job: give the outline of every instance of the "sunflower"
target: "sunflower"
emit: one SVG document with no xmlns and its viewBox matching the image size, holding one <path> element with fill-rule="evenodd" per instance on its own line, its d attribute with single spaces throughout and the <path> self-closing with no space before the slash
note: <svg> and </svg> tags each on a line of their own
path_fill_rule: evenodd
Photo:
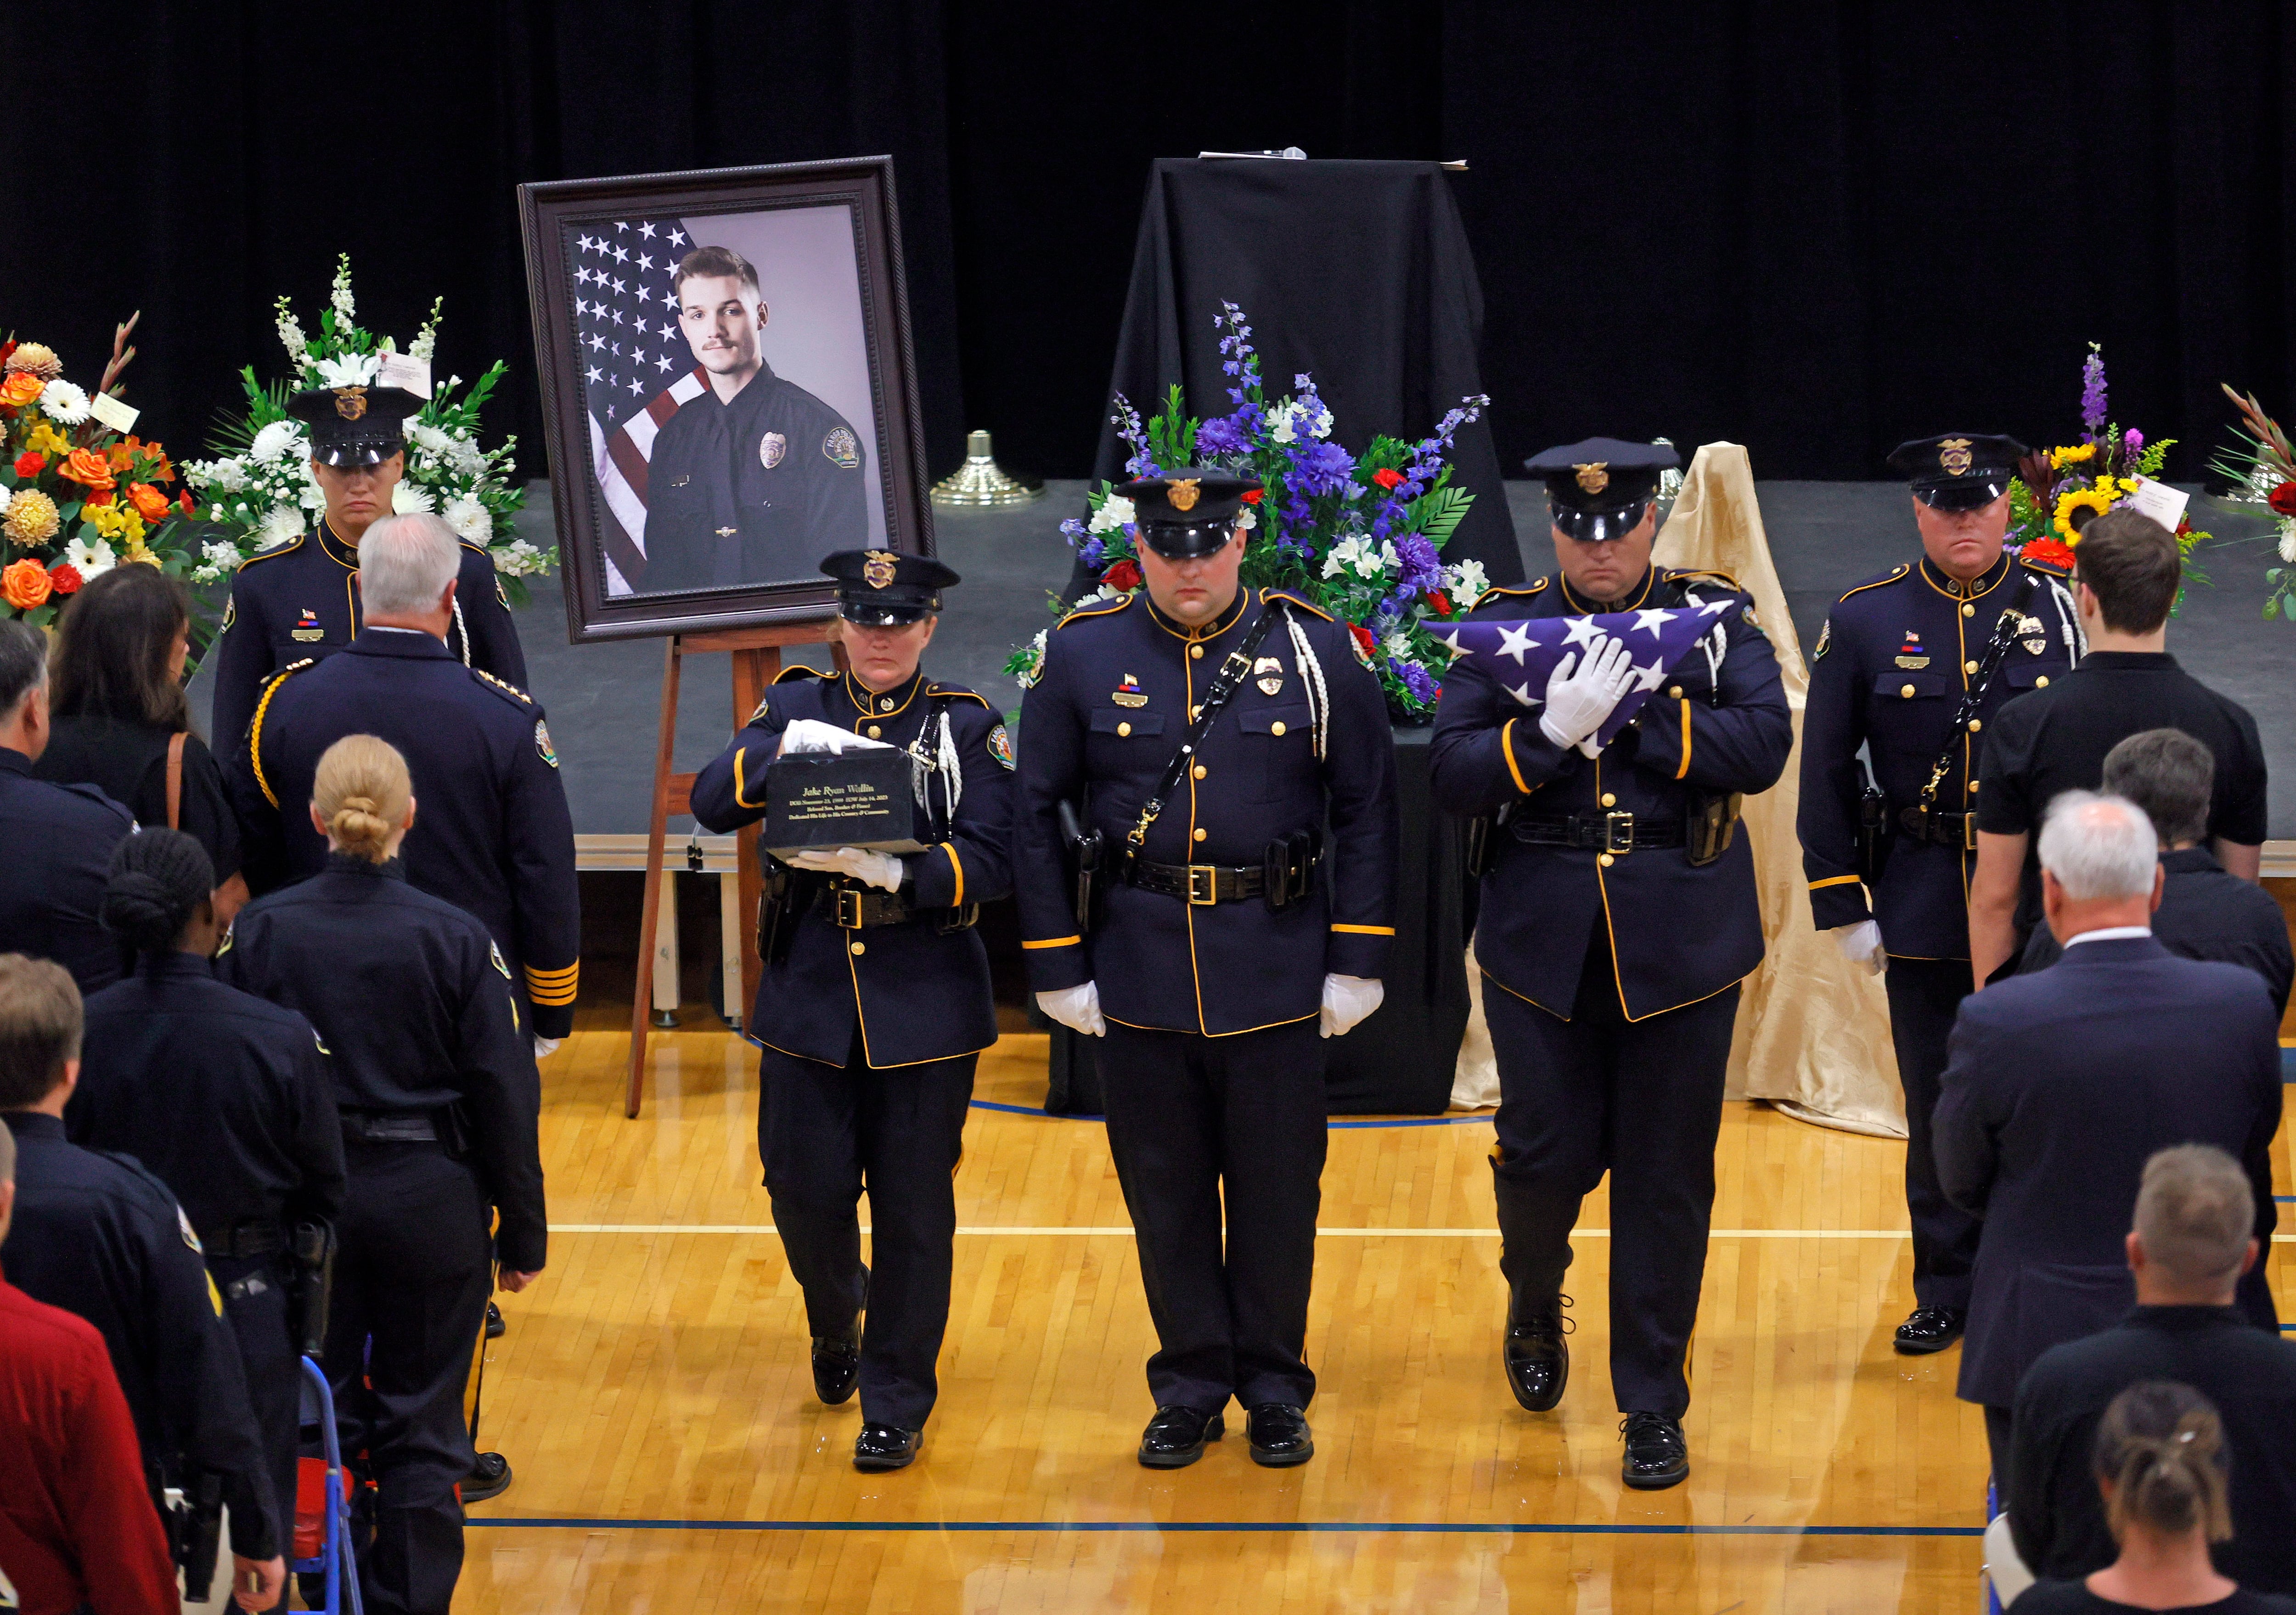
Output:
<svg viewBox="0 0 2296 1615">
<path fill-rule="evenodd" d="M 2060 447 L 2050 451 L 2049 459 L 2052 469 L 2061 469 L 2069 465 L 2086 463 L 2094 459 L 2096 452 L 2095 445 L 2092 443 L 2070 447 Z"/>
<path fill-rule="evenodd" d="M 2112 508 L 2114 498 L 2110 491 L 2093 488 L 2077 488 L 2059 497 L 2054 508 L 2053 528 L 2069 546 L 2078 545 L 2079 529 L 2095 515 Z"/>
</svg>

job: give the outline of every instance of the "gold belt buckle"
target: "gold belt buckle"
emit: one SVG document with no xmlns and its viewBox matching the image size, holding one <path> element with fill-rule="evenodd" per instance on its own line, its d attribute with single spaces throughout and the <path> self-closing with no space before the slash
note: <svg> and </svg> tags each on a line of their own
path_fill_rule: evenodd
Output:
<svg viewBox="0 0 2296 1615">
<path fill-rule="evenodd" d="M 1188 880 L 1187 900 L 1192 906 L 1212 906 L 1218 902 L 1217 886 L 1218 866 L 1191 864 L 1186 866 Z"/>
<path fill-rule="evenodd" d="M 1963 831 L 1962 842 L 1964 852 L 1973 852 L 1977 850 L 1975 816 L 1972 812 L 1962 815 Z"/>
<path fill-rule="evenodd" d="M 841 928 L 853 929 L 863 928 L 865 922 L 863 915 L 863 894 L 857 888 L 840 886 L 835 890 L 836 922 Z"/>
<path fill-rule="evenodd" d="M 1604 852 L 1615 855 L 1628 854 L 1633 849 L 1635 814 L 1626 811 L 1611 811 L 1604 815 Z"/>
</svg>

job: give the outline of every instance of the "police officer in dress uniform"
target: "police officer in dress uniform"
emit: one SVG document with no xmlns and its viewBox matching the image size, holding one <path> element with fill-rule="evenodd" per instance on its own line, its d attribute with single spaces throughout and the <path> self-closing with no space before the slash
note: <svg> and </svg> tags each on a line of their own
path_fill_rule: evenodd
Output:
<svg viewBox="0 0 2296 1615">
<path fill-rule="evenodd" d="M 1251 1458 L 1271 1468 L 1303 1463 L 1314 1454 L 1306 1413 L 1316 1380 L 1303 1355 L 1327 1116 L 1319 1037 L 1343 1034 L 1378 1006 L 1390 948 L 1399 825 L 1390 726 L 1379 683 L 1357 660 L 1349 630 L 1298 596 L 1238 587 L 1244 538 L 1237 515 L 1257 480 L 1183 467 L 1119 488 L 1135 505 L 1145 593 L 1086 606 L 1062 620 L 1025 701 L 1014 863 L 1024 941 L 1040 1006 L 1075 1030 L 1099 1036 L 1110 1145 L 1133 1221 L 1159 1347 L 1146 1365 L 1155 1410 L 1137 1450 L 1144 1466 L 1180 1468 L 1223 1435 L 1230 1399 L 1246 1409 Z M 1063 805 L 1078 804 L 1081 843 L 1062 833 Z M 1078 904 L 1079 869 L 1102 893 Z"/>
<path fill-rule="evenodd" d="M 820 570 L 836 580 L 849 672 L 832 677 L 800 666 L 786 670 L 726 752 L 696 778 L 693 812 L 712 832 L 731 831 L 766 816 L 768 766 L 785 746 L 809 750 L 851 737 L 908 751 L 922 780 L 926 850 L 900 855 L 852 847 L 803 851 L 772 870 L 767 899 L 770 938 L 750 1028 L 761 1044 L 759 1146 L 776 1227 L 806 1299 L 816 1391 L 824 1404 L 842 1405 L 859 1386 L 864 1422 L 853 1449 L 855 1468 L 876 1473 L 911 1463 L 937 1395 L 936 1361 L 946 1330 L 955 1218 L 953 1186 L 978 1054 L 997 1038 L 986 952 L 973 928 L 979 904 L 1009 893 L 1012 746 L 995 710 L 969 688 L 924 679 L 917 666 L 955 571 L 929 557 L 854 549 L 827 556 Z M 857 1206 L 865 1187 L 872 1207 L 873 1273 L 862 1265 Z"/>
<path fill-rule="evenodd" d="M 538 1078 L 522 1034 L 512 970 L 480 919 L 409 885 L 398 855 L 415 812 L 404 758 L 373 736 L 352 735 L 328 747 L 306 802 L 306 816 L 326 828 L 330 856 L 309 879 L 252 902 L 239 914 L 216 962 L 218 977 L 306 1017 L 330 1051 L 348 1173 L 324 1366 L 332 1382 L 342 1444 L 377 1486 L 374 1541 L 358 1561 L 366 1609 L 392 1615 L 447 1615 L 463 1558 L 462 1511 L 455 1489 L 475 1464 L 462 1400 L 495 1271 L 504 1290 L 522 1290 L 545 1265 L 546 1220 L 537 1139 Z M 489 1251 L 488 1216 L 499 1216 Z"/>
<path fill-rule="evenodd" d="M 304 812 L 320 755 L 344 734 L 371 733 L 390 743 L 409 761 L 425 821 L 405 858 L 407 882 L 481 919 L 516 974 L 521 1024 L 545 1054 L 570 1032 L 578 982 L 579 911 L 570 816 L 542 706 L 529 696 L 480 669 L 462 666 L 450 647 L 454 605 L 460 593 L 453 535 L 435 515 L 386 518 L 367 533 L 369 618 L 340 655 L 295 663 L 271 677 L 225 777 L 244 830 L 250 887 L 259 894 L 327 868 L 327 845 Z"/>
<path fill-rule="evenodd" d="M 1908 478 L 1923 557 L 1851 589 L 1833 611 L 1813 650 L 1804 726 L 1798 829 L 1816 926 L 1830 931 L 1849 960 L 1884 973 L 1906 1117 L 1906 1192 L 1914 1240 L 1915 1310 L 1895 1332 L 1895 1350 L 1908 1355 L 1944 1351 L 1962 1337 L 1980 1223 L 1951 1204 L 1939 1188 L 1930 1130 L 1957 1007 L 1971 988 L 1966 898 L 1976 860 L 1974 807 L 1987 727 L 2004 703 L 2063 676 L 2078 657 L 2078 631 L 2058 567 L 2004 555 L 2011 475 L 2026 449 L 2005 435 L 1950 433 L 1899 445 L 1888 463 Z M 1998 627 L 2010 648 L 1988 672 L 1985 660 Z M 1871 759 L 1871 795 L 1859 748 Z"/>
<path fill-rule="evenodd" d="M 660 426 L 647 465 L 646 564 L 640 587 L 650 593 L 803 578 L 825 553 L 863 544 L 868 538 L 866 449 L 850 424 L 824 400 L 773 371 L 759 350 L 758 338 L 770 316 L 753 266 L 726 246 L 703 246 L 682 259 L 673 281 L 680 326 L 709 384 Z"/>
<path fill-rule="evenodd" d="M 1723 573 L 1651 567 L 1658 474 L 1679 463 L 1671 447 L 1597 439 L 1548 450 L 1527 463 L 1546 483 L 1558 572 L 1524 586 L 1492 589 L 1477 602 L 1479 618 L 1551 619 L 1728 602 L 1729 607 L 1616 739 L 1587 755 L 1632 672 L 1624 646 L 1602 635 L 1556 664 L 1541 698 L 1513 696 L 1479 658 L 1448 670 L 1432 743 L 1432 794 L 1450 812 L 1490 819 L 1475 946 L 1503 1092 L 1492 1161 L 1510 1307 L 1502 1361 L 1518 1403 L 1534 1413 L 1556 1406 L 1569 1374 L 1560 1286 L 1573 1255 L 1568 1241 L 1582 1198 L 1611 1174 L 1611 1372 L 1625 1441 L 1622 1478 L 1635 1488 L 1669 1487 L 1687 1476 L 1688 1350 L 1701 1291 L 1714 1183 L 1713 1158 L 1740 984 L 1764 955 L 1751 850 L 1734 825 L 1738 795 L 1766 790 L 1782 773 L 1792 743 L 1790 714 L 1773 651 L 1746 593 Z"/>
<path fill-rule="evenodd" d="M 237 1342 L 272 1480 L 274 1516 L 283 1523 L 295 1516 L 304 1308 L 316 1305 L 317 1261 L 299 1272 L 291 1253 L 299 1227 L 314 1231 L 316 1259 L 342 1206 L 345 1182 L 341 1135 L 326 1054 L 302 1016 L 216 981 L 209 961 L 225 929 L 212 900 L 213 868 L 201 842 L 182 832 L 153 828 L 122 842 L 115 853 L 102 916 L 136 957 L 135 973 L 86 1000 L 82 1075 L 63 1118 L 72 1142 L 132 1156 L 173 1191 L 198 1234 Z"/>
<path fill-rule="evenodd" d="M 398 387 L 352 386 L 306 390 L 291 396 L 289 410 L 308 426 L 313 472 L 327 501 L 316 532 L 307 531 L 249 559 L 235 576 L 215 653 L 217 674 L 209 732 L 220 756 L 242 737 L 266 681 L 291 663 L 329 655 L 348 647 L 365 622 L 358 577 L 362 539 L 371 524 L 393 514 L 392 491 L 404 471 L 404 420 L 422 408 L 422 400 Z M 459 540 L 459 581 L 454 617 L 447 637 L 454 658 L 521 689 L 528 682 L 524 660 L 504 589 L 484 547 Z"/>
</svg>

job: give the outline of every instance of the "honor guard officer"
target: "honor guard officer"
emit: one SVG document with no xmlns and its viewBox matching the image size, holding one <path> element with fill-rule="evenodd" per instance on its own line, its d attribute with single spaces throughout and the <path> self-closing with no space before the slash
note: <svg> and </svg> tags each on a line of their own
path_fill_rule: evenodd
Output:
<svg viewBox="0 0 2296 1615">
<path fill-rule="evenodd" d="M 1061 622 L 1025 701 L 1014 875 L 1032 980 L 1047 1015 L 1097 1037 L 1111 1149 L 1136 1231 L 1159 1347 L 1146 1365 L 1155 1411 L 1137 1450 L 1144 1466 L 1181 1468 L 1222 1436 L 1230 1399 L 1245 1408 L 1252 1459 L 1275 1468 L 1313 1457 L 1306 1410 L 1316 1384 L 1303 1355 L 1327 1120 L 1321 1036 L 1341 1035 L 1377 1008 L 1390 946 L 1399 826 L 1390 726 L 1379 683 L 1357 660 L 1349 630 L 1297 596 L 1238 587 L 1245 540 L 1237 515 L 1258 481 L 1185 467 L 1117 489 L 1135 504 L 1145 593 L 1086 606 Z"/>
<path fill-rule="evenodd" d="M 312 471 L 327 502 L 316 532 L 307 531 L 249 559 L 234 577 L 215 656 L 217 672 L 210 731 L 220 755 L 242 737 L 266 681 L 290 663 L 326 656 L 348 647 L 365 622 L 359 578 L 361 543 L 370 525 L 393 514 L 393 490 L 404 474 L 405 420 L 422 408 L 422 400 L 398 387 L 353 386 L 308 390 L 292 395 L 288 408 L 308 428 Z M 523 655 L 502 585 L 484 547 L 459 542 L 459 586 L 447 641 L 454 658 L 522 689 L 528 682 Z"/>
<path fill-rule="evenodd" d="M 1597 439 L 1546 451 L 1527 464 L 1546 484 L 1558 573 L 1524 586 L 1492 589 L 1478 601 L 1478 617 L 1540 619 L 1727 603 L 1715 627 L 1607 747 L 1587 754 L 1626 688 L 1624 648 L 1603 635 L 1556 664 L 1540 700 L 1506 692 L 1478 660 L 1460 660 L 1447 672 L 1432 744 L 1432 795 L 1448 811 L 1488 820 L 1475 949 L 1502 1088 L 1493 1163 L 1503 1267 L 1511 1292 L 1503 1363 L 1518 1403 L 1534 1413 L 1557 1405 L 1569 1374 L 1560 1289 L 1572 1254 L 1568 1240 L 1584 1195 L 1611 1174 L 1611 1372 L 1625 1441 L 1623 1478 L 1630 1487 L 1669 1487 L 1686 1477 L 1687 1353 L 1699 1303 L 1714 1185 L 1713 1160 L 1740 981 L 1759 965 L 1764 949 L 1751 848 L 1734 831 L 1738 796 L 1775 784 L 1792 749 L 1792 721 L 1773 651 L 1745 592 L 1723 573 L 1651 567 L 1658 473 L 1679 463 L 1670 447 Z"/>
<path fill-rule="evenodd" d="M 292 663 L 269 680 L 226 778 L 243 828 L 250 888 L 265 892 L 327 868 L 327 845 L 304 812 L 320 755 L 345 734 L 372 733 L 397 747 L 411 766 L 425 820 L 405 860 L 407 882 L 482 919 L 516 974 L 522 1029 L 543 1040 L 542 1054 L 570 1032 L 578 975 L 579 915 L 570 815 L 542 707 L 529 696 L 480 669 L 462 666 L 450 647 L 460 545 L 436 515 L 385 518 L 365 535 L 364 585 L 371 616 L 341 655 Z"/>
<path fill-rule="evenodd" d="M 855 847 L 803 851 L 769 872 L 759 944 L 766 963 L 750 1028 L 761 1044 L 759 1146 L 775 1224 L 806 1299 L 816 1393 L 834 1406 L 860 1390 L 863 1421 L 852 1460 L 865 1472 L 897 1470 L 913 1462 L 937 1395 L 936 1362 L 947 1322 L 955 1215 L 953 1184 L 978 1055 L 997 1039 L 987 953 L 973 928 L 980 904 L 1009 893 L 1012 746 L 996 712 L 972 690 L 925 679 L 917 666 L 955 572 L 928 557 L 853 549 L 828 556 L 820 570 L 836 580 L 847 673 L 788 668 L 726 751 L 696 778 L 692 810 L 706 828 L 723 834 L 766 816 L 768 766 L 781 751 L 842 748 L 847 737 L 907 751 L 922 779 L 926 850 L 901 856 Z M 857 1205 L 865 1188 L 871 1200 L 874 1273 L 862 1265 Z"/>
<path fill-rule="evenodd" d="M 2005 435 L 1950 433 L 1900 445 L 1888 463 L 1909 479 L 1923 556 L 1849 590 L 1832 612 L 1813 651 L 1804 724 L 1798 828 L 1815 925 L 1832 933 L 1849 960 L 1884 973 L 1907 1126 L 1906 1195 L 1913 1232 L 1915 1310 L 1895 1332 L 1896 1351 L 1915 1355 L 1950 1348 L 1964 1332 L 1980 1221 L 1951 1205 L 1939 1186 L 1929 1133 L 1956 1013 L 1969 988 L 1967 893 L 1977 859 L 1974 810 L 1986 731 L 2002 704 L 2067 673 L 2079 655 L 2075 619 L 2056 566 L 2005 556 L 2011 475 L 2026 449 Z"/>
<path fill-rule="evenodd" d="M 323 1366 L 332 1382 L 342 1448 L 377 1487 L 373 1544 L 357 1555 L 366 1609 L 398 1615 L 447 1615 L 463 1559 L 463 1512 L 455 1492 L 476 1462 L 462 1401 L 493 1279 L 515 1293 L 545 1265 L 546 1218 L 537 1140 L 538 1077 L 520 1031 L 510 969 L 478 919 L 408 885 L 398 857 L 416 809 L 404 758 L 373 736 L 354 735 L 328 747 L 304 806 L 308 820 L 325 827 L 330 855 L 319 873 L 244 908 L 217 959 L 219 977 L 307 1018 L 329 1050 L 348 1174 Z M 499 1216 L 489 1252 L 489 1215 Z"/>
</svg>

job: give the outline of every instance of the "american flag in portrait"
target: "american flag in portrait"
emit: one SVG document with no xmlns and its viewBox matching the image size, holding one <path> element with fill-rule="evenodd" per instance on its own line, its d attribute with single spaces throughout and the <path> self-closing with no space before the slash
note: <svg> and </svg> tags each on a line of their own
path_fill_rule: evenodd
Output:
<svg viewBox="0 0 2296 1615">
<path fill-rule="evenodd" d="M 655 436 L 679 408 L 703 391 L 708 383 L 678 325 L 671 276 L 681 259 L 693 246 L 680 219 L 633 218 L 578 228 L 572 246 L 577 367 L 584 381 L 592 466 L 603 499 L 607 593 L 624 596 L 641 585 L 644 567 L 647 471 Z"/>
<path fill-rule="evenodd" d="M 1716 622 L 1737 604 L 1727 598 L 1692 607 L 1648 609 L 1573 617 L 1554 617 L 1514 621 L 1477 621 L 1458 624 L 1433 636 L 1462 660 L 1470 656 L 1522 706 L 1535 710 L 1543 705 L 1550 674 L 1565 655 L 1583 656 L 1607 638 L 1624 642 L 1632 659 L 1634 677 L 1622 698 L 1597 731 L 1595 742 L 1605 746 L 1634 719 L 1651 695 L 1696 646 L 1705 642 L 1719 662 L 1720 645 L 1712 639 Z"/>
</svg>

